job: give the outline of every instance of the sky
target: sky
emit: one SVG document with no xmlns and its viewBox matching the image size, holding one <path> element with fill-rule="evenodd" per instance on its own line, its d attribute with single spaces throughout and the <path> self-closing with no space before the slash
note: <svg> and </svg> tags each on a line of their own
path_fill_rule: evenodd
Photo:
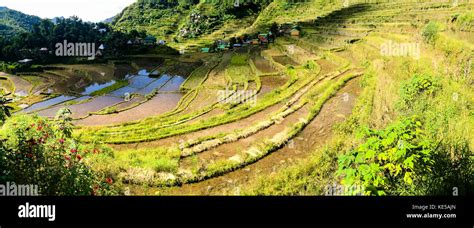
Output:
<svg viewBox="0 0 474 228">
<path fill-rule="evenodd" d="M 85 21 L 98 22 L 114 16 L 122 11 L 127 6 L 136 1 L 137 0 L 0 0 L 0 6 L 4 6 L 24 13 L 41 17 L 41 18 L 68 17 L 75 15 Z"/>
</svg>

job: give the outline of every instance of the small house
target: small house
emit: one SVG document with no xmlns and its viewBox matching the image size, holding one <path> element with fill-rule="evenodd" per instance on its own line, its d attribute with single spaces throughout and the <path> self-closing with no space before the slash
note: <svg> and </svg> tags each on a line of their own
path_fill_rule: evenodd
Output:
<svg viewBox="0 0 474 228">
<path fill-rule="evenodd" d="M 259 34 L 258 37 L 259 41 L 262 43 L 268 43 L 268 34 Z"/>
<path fill-rule="evenodd" d="M 292 36 L 296 36 L 299 37 L 300 35 L 300 31 L 298 29 L 294 28 L 290 31 L 290 35 Z"/>
<path fill-rule="evenodd" d="M 205 53 L 209 53 L 210 52 L 210 48 L 201 48 L 201 52 Z"/>
<path fill-rule="evenodd" d="M 226 44 L 221 44 L 217 46 L 217 49 L 220 50 L 224 50 L 228 47 L 227 46 Z"/>
<path fill-rule="evenodd" d="M 22 64 L 26 64 L 31 62 L 34 60 L 30 59 L 25 59 L 18 61 L 18 62 Z"/>
</svg>

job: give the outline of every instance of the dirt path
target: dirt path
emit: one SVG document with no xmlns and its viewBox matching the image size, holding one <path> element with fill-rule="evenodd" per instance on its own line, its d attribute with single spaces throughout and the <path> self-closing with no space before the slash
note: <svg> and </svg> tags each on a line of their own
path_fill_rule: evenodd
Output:
<svg viewBox="0 0 474 228">
<path fill-rule="evenodd" d="M 353 79 L 332 98 L 324 105 L 319 115 L 300 133 L 286 146 L 276 151 L 256 162 L 243 168 L 215 178 L 192 184 L 186 184 L 180 187 L 162 188 L 147 188 L 145 193 L 143 188 L 135 186 L 130 186 L 132 193 L 143 195 L 154 194 L 158 193 L 166 195 L 229 195 L 238 194 L 241 187 L 250 183 L 257 178 L 273 173 L 300 159 L 307 158 L 315 149 L 320 148 L 328 142 L 332 136 L 332 129 L 335 124 L 339 123 L 346 119 L 351 113 L 356 100 L 360 93 L 359 79 Z"/>
</svg>

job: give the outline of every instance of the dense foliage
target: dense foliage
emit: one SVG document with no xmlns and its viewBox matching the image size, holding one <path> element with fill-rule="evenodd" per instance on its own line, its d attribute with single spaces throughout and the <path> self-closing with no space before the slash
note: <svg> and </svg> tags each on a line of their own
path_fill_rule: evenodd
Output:
<svg viewBox="0 0 474 228">
<path fill-rule="evenodd" d="M 205 1 L 191 0 L 170 1 L 158 0 L 140 0 L 125 9 L 115 18 L 113 23 L 115 28 L 126 31 L 132 29 L 145 30 L 158 37 L 165 39 L 169 39 L 178 37 L 183 38 L 194 38 L 202 34 L 215 30 L 227 20 L 232 19 L 237 19 L 257 13 L 265 6 L 272 2 L 271 0 L 248 1 L 240 0 L 237 5 L 235 1 L 209 0 Z"/>
<path fill-rule="evenodd" d="M 424 29 L 422 33 L 423 38 L 425 42 L 432 44 L 436 41 L 440 27 L 436 22 L 429 22 Z"/>
<path fill-rule="evenodd" d="M 402 194 L 406 195 L 413 194 L 414 182 L 419 182 L 421 178 L 431 171 L 431 167 L 434 163 L 433 156 L 435 145 L 424 134 L 420 127 L 422 124 L 415 118 L 411 118 L 393 124 L 383 130 L 367 130 L 364 135 L 365 143 L 361 144 L 357 149 L 339 157 L 339 171 L 344 177 L 342 183 L 345 185 L 363 185 L 367 194 L 374 195 L 389 195 Z"/>
<path fill-rule="evenodd" d="M 0 7 L 0 37 L 5 37 L 14 35 L 15 33 L 22 32 L 30 31 L 34 25 L 39 23 L 41 19 L 39 17 L 27 15 L 17 11 L 9 9 L 5 7 Z"/>
<path fill-rule="evenodd" d="M 127 41 L 146 37 L 146 33 L 133 30 L 128 33 L 117 32 L 112 30 L 107 23 L 94 23 L 84 22 L 75 16 L 70 18 L 58 18 L 55 23 L 47 19 L 42 20 L 33 26 L 30 32 L 24 32 L 12 37 L 4 39 L 0 38 L 0 60 L 9 61 L 15 61 L 26 58 L 45 61 L 50 60 L 53 56 L 57 43 L 62 43 L 66 41 L 69 43 L 95 43 L 97 49 L 101 44 L 105 44 L 107 51 L 111 54 L 117 54 L 127 50 Z M 41 47 L 53 52 L 48 54 L 41 51 Z"/>
<path fill-rule="evenodd" d="M 397 104 L 399 109 L 404 110 L 410 108 L 417 100 L 421 99 L 425 99 L 433 95 L 439 88 L 439 83 L 431 75 L 425 74 L 419 75 L 421 74 L 415 74 L 410 80 L 402 82 L 400 90 L 400 99 Z"/>
<path fill-rule="evenodd" d="M 372 195 L 451 195 L 456 187 L 460 194 L 466 194 L 471 190 L 473 174 L 469 148 L 466 142 L 449 145 L 443 142 L 435 142 L 424 132 L 422 124 L 416 116 L 396 122 L 381 130 L 366 130 L 363 135 L 364 141 L 358 148 L 340 156 L 338 160 L 339 168 L 338 173 L 343 177 L 342 184 L 346 186 L 362 186 L 365 190 L 363 194 Z"/>
<path fill-rule="evenodd" d="M 83 145 L 71 136 L 72 127 L 69 109 L 63 109 L 58 112 L 55 121 L 50 121 L 44 118 L 32 115 L 16 115 L 6 120 L 0 131 L 0 167 L 3 172 L 0 175 L 0 181 L 12 181 L 18 184 L 33 184 L 38 185 L 40 194 L 45 195 L 83 195 L 108 194 L 112 193 L 112 185 L 113 181 L 111 178 L 101 177 L 92 172 L 90 168 L 84 162 L 84 158 L 90 153 L 99 153 L 102 149 L 93 145 Z"/>
</svg>

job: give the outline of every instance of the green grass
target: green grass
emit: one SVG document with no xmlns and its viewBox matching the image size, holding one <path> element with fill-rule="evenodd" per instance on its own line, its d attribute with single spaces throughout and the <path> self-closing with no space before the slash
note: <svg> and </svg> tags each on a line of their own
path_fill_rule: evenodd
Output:
<svg viewBox="0 0 474 228">
<path fill-rule="evenodd" d="M 177 171 L 180 154 L 179 150 L 175 148 L 169 148 L 157 147 L 159 148 L 132 150 L 114 151 L 111 153 L 93 154 L 87 158 L 87 162 L 94 170 L 107 173 L 119 179 L 131 169 L 129 168 L 137 168 L 147 170 L 153 173 L 165 172 L 169 172 L 173 173 Z"/>
<path fill-rule="evenodd" d="M 106 87 L 102 89 L 96 91 L 90 94 L 92 96 L 100 96 L 109 93 L 126 86 L 129 85 L 129 81 L 127 80 L 117 80 L 114 84 L 108 87 Z"/>
</svg>

